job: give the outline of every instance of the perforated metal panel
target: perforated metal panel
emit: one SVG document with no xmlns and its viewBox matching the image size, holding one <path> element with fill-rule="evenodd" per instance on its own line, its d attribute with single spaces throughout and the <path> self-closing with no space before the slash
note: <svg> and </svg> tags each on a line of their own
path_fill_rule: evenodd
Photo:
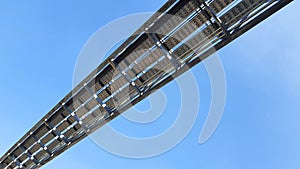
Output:
<svg viewBox="0 0 300 169">
<path fill-rule="evenodd" d="M 153 27 L 154 28 L 150 28 L 151 32 L 156 32 L 160 37 L 161 38 L 166 35 L 175 28 L 181 23 L 189 16 L 193 13 L 194 13 L 197 8 L 199 8 L 198 3 L 194 0 L 190 0 L 192 1 L 181 1 L 178 5 L 173 8 L 175 8 L 174 12 L 168 12 L 168 14 L 164 17 L 161 18 Z"/>
<path fill-rule="evenodd" d="M 219 13 L 220 12 L 229 5 L 233 2 L 235 1 L 233 0 L 214 0 L 210 5 L 214 11 L 215 13 Z"/>
<path fill-rule="evenodd" d="M 248 15 L 253 11 L 254 11 L 258 8 L 264 6 L 262 5 L 269 1 L 267 0 L 243 0 L 235 6 L 222 16 L 219 18 L 229 27 L 230 27 L 240 21 Z"/>
</svg>

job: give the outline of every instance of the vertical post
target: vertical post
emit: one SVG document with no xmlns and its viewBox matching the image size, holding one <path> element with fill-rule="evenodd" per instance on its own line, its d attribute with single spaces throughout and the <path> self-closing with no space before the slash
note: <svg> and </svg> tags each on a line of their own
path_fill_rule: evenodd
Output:
<svg viewBox="0 0 300 169">
<path fill-rule="evenodd" d="M 112 110 L 101 100 L 102 99 L 98 97 L 97 94 L 95 94 L 92 90 L 87 87 L 87 84 L 84 84 L 84 87 L 87 92 L 91 94 L 90 95 L 94 97 L 94 98 L 100 105 L 100 106 L 104 108 L 111 117 L 113 114 L 114 114 Z"/>
<path fill-rule="evenodd" d="M 81 125 L 83 129 L 87 132 L 89 132 L 89 131 L 88 127 L 84 124 L 83 123 L 80 119 L 76 114 L 76 113 L 72 111 L 69 107 L 64 104 L 66 103 L 62 103 L 62 107 L 77 121 L 77 123 Z"/>
<path fill-rule="evenodd" d="M 46 119 L 44 120 L 46 121 L 44 121 L 47 127 L 48 126 L 53 132 L 53 133 L 61 139 L 68 145 L 70 144 L 70 141 L 62 134 L 60 133 L 62 132 L 58 131 L 56 127 L 50 122 Z"/>
<path fill-rule="evenodd" d="M 47 147 L 47 146 L 42 143 L 35 135 L 33 132 L 30 133 L 31 135 L 34 139 L 43 149 L 44 150 L 51 156 L 53 156 L 53 155 Z"/>
<path fill-rule="evenodd" d="M 134 73 L 135 77 L 139 79 L 138 75 L 137 77 L 138 74 L 135 70 L 128 66 L 130 65 L 127 60 L 123 60 L 127 67 Z"/>
<path fill-rule="evenodd" d="M 16 156 L 12 154 L 11 156 L 10 154 L 10 156 L 14 163 L 15 162 L 19 168 L 24 169 L 24 168 L 21 163 L 17 158 L 18 157 L 14 157 Z"/>
<path fill-rule="evenodd" d="M 225 25 L 213 10 L 205 0 L 197 0 L 197 1 L 199 5 L 200 10 L 208 17 L 211 18 L 213 17 L 216 21 L 218 25 L 219 26 L 221 27 L 223 31 L 226 35 L 226 37 L 230 37 L 230 33 L 228 31 L 226 26 Z M 208 10 L 211 14 L 212 15 L 211 17 L 205 9 L 209 9 Z M 212 26 L 213 25 L 215 24 L 211 21 L 211 20 L 210 18 L 209 20 Z M 204 6 L 204 10 L 201 5 L 202 3 Z"/>
<path fill-rule="evenodd" d="M 19 145 L 19 146 L 24 153 L 28 156 L 31 161 L 33 161 L 36 165 L 40 163 L 38 161 L 28 150 L 27 151 L 23 145 Z"/>
<path fill-rule="evenodd" d="M 181 67 L 181 66 L 172 55 L 173 54 L 169 51 L 168 47 L 163 44 L 159 39 L 155 33 L 151 33 L 147 32 L 146 33 L 150 39 L 151 38 L 154 41 L 156 45 L 163 53 L 168 59 L 171 63 L 173 66 L 175 70 L 176 71 L 180 69 Z"/>
<path fill-rule="evenodd" d="M 102 83 L 100 79 L 98 82 L 102 89 L 103 88 L 105 87 L 105 84 Z M 110 95 L 112 95 L 112 94 L 107 88 L 103 89 Z"/>
<path fill-rule="evenodd" d="M 128 76 L 126 72 L 121 69 L 115 62 L 114 59 L 111 59 L 109 62 L 113 68 L 117 70 L 129 83 L 132 87 L 133 86 L 136 91 L 141 95 L 143 95 L 143 93 L 140 89 L 135 83 L 136 82 L 132 81 L 132 79 Z"/>
</svg>

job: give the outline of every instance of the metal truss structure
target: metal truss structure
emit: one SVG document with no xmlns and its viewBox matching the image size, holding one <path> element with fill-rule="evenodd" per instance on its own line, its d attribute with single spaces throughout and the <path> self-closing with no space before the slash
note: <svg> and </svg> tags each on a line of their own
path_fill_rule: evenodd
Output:
<svg viewBox="0 0 300 169">
<path fill-rule="evenodd" d="M 84 138 L 90 133 L 104 125 L 149 95 L 209 56 L 249 30 L 274 13 L 288 4 L 293 0 L 169 0 L 166 4 L 117 49 L 99 66 L 64 98 L 10 149 L 0 158 L 0 169 L 39 168 Z"/>
</svg>

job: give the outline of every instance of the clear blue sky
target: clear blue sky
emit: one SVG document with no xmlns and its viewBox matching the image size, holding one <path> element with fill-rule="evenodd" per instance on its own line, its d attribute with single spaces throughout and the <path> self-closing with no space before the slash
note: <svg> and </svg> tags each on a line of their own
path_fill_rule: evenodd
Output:
<svg viewBox="0 0 300 169">
<path fill-rule="evenodd" d="M 284 169 L 300 169 L 300 163 L 300 112 L 300 68 L 300 35 L 299 31 L 300 3 L 296 1 L 220 51 L 219 55 L 224 65 L 228 86 L 226 108 L 220 125 L 213 137 L 206 143 L 202 145 L 198 144 L 198 137 L 204 122 L 210 101 L 208 77 L 202 65 L 198 65 L 193 70 L 197 77 L 201 94 L 201 107 L 197 121 L 192 131 L 184 141 L 169 152 L 154 158 L 138 160 L 118 157 L 101 149 L 89 139 L 84 140 L 45 166 L 44 169 L 70 168 L 79 169 L 83 168 L 88 169 L 96 168 L 113 169 L 148 169 L 152 168 L 161 169 L 209 169 L 213 168 L 232 169 Z M 77 57 L 86 40 L 97 30 L 109 22 L 123 16 L 139 12 L 154 12 L 166 1 L 162 0 L 100 1 L 73 1 L 69 0 L 61 1 L 56 0 L 48 1 L 27 1 L 1 0 L 0 5 L 0 75 L 1 79 L 0 88 L 0 155 L 4 153 L 63 97 L 72 89 L 72 76 Z M 141 128 L 127 127 L 132 131 L 143 132 Z M 172 88 L 172 84 L 165 88 L 167 94 Z M 166 114 L 173 112 L 171 108 Z"/>
</svg>

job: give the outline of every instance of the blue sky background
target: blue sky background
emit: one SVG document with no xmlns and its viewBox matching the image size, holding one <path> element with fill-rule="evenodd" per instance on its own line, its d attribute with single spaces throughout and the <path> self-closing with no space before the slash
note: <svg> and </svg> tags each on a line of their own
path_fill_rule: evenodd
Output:
<svg viewBox="0 0 300 169">
<path fill-rule="evenodd" d="M 210 99 L 209 79 L 203 65 L 196 66 L 193 70 L 198 80 L 201 97 L 199 116 L 193 129 L 186 139 L 171 151 L 157 157 L 146 159 L 129 159 L 115 156 L 101 149 L 88 138 L 84 140 L 42 168 L 46 169 L 69 168 L 79 169 L 83 168 L 90 169 L 95 168 L 116 169 L 120 168 L 129 169 L 174 169 L 193 168 L 209 169 L 213 168 L 234 169 L 242 168 L 247 169 L 255 168 L 260 169 L 300 169 L 300 138 L 299 134 L 300 128 L 300 71 L 299 67 L 300 63 L 299 55 L 300 51 L 299 14 L 300 2 L 296 1 L 276 14 L 223 49 L 218 53 L 224 65 L 228 86 L 226 107 L 223 118 L 216 132 L 208 142 L 202 145 L 198 144 L 198 138 L 209 107 Z M 90 36 L 102 26 L 113 20 L 123 16 L 139 12 L 154 12 L 166 1 L 162 0 L 152 1 L 148 0 L 114 1 L 60 1 L 56 0 L 48 1 L 16 1 L 1 0 L 0 5 L 0 73 L 1 80 L 0 87 L 0 154 L 4 153 L 56 104 L 63 97 L 72 89 L 72 76 L 77 57 L 82 47 Z M 143 128 L 126 123 L 119 118 L 112 124 L 130 134 L 138 134 L 144 133 Z M 167 109 L 161 122 L 152 126 L 143 126 L 150 131 L 156 131 L 167 126 L 168 118 L 176 117 L 172 111 L 172 104 L 168 104 Z M 172 83 L 163 89 L 167 96 L 175 98 L 176 94 L 172 94 L 177 85 Z M 150 104 L 146 101 L 137 107 L 143 109 Z M 170 99 L 173 103 L 179 100 Z M 119 123 L 124 124 L 121 128 Z"/>
</svg>

